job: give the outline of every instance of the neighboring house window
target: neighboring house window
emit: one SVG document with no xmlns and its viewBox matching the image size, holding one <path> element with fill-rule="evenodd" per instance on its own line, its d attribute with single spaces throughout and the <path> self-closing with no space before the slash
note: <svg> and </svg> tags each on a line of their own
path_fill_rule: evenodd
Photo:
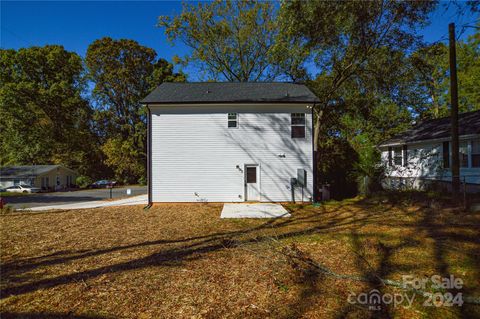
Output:
<svg viewBox="0 0 480 319">
<path fill-rule="evenodd" d="M 14 179 L 14 184 L 15 186 L 20 184 L 20 180 L 18 179 Z"/>
<path fill-rule="evenodd" d="M 394 164 L 400 166 L 402 165 L 402 161 L 403 157 L 402 152 L 402 147 L 394 147 L 393 150 L 393 155 Z"/>
<path fill-rule="evenodd" d="M 472 167 L 480 167 L 480 140 L 476 140 L 478 141 L 472 141 L 471 155 L 471 159 Z"/>
<path fill-rule="evenodd" d="M 305 138 L 305 113 L 291 113 L 291 137 L 294 138 Z"/>
<path fill-rule="evenodd" d="M 459 147 L 459 151 L 460 167 L 467 168 L 468 166 L 468 144 L 466 143 L 461 143 Z"/>
<path fill-rule="evenodd" d="M 447 141 L 445 142 L 443 142 L 442 153 L 443 151 L 443 168 L 450 168 L 450 152 L 449 148 L 450 143 Z"/>
<path fill-rule="evenodd" d="M 403 165 L 405 168 L 408 164 L 408 149 L 407 145 L 403 145 Z"/>
<path fill-rule="evenodd" d="M 238 127 L 238 114 L 236 113 L 228 113 L 228 127 L 230 128 L 234 128 Z"/>
<path fill-rule="evenodd" d="M 393 149 L 392 147 L 388 147 L 388 164 L 389 166 L 393 166 L 393 157 L 392 155 Z"/>
</svg>

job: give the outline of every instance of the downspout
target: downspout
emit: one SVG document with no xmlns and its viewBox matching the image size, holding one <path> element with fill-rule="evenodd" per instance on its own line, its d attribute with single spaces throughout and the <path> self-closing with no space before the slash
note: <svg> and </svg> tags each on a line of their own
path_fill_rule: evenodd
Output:
<svg viewBox="0 0 480 319">
<path fill-rule="evenodd" d="M 147 185 L 148 201 L 147 206 L 144 207 L 144 210 L 147 210 L 152 207 L 152 168 L 151 164 L 152 152 L 152 126 L 151 121 L 152 123 L 151 111 L 148 104 L 146 104 L 147 112 Z"/>
<path fill-rule="evenodd" d="M 314 101 L 313 106 L 311 111 L 312 113 L 312 121 L 311 125 L 312 129 L 311 135 L 312 133 L 312 150 L 313 170 L 313 174 L 312 178 L 313 182 L 313 203 L 317 202 L 318 197 L 317 192 L 317 156 L 314 143 L 315 143 L 314 134 L 314 115 L 315 103 Z"/>
</svg>

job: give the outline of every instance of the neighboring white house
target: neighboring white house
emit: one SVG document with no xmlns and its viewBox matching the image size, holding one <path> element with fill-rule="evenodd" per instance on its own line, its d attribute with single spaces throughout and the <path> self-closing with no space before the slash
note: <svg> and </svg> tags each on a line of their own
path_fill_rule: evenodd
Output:
<svg viewBox="0 0 480 319">
<path fill-rule="evenodd" d="M 451 126 L 449 117 L 420 122 L 411 129 L 383 143 L 379 146 L 382 153 L 382 161 L 386 169 L 386 177 L 385 186 L 391 188 L 407 187 L 416 188 L 422 188 L 427 185 L 431 185 L 434 180 L 448 187 L 452 181 L 451 168 Z M 465 182 L 469 191 L 480 191 L 480 111 L 466 112 L 459 115 L 460 165 L 460 176 L 461 182 Z"/>
<path fill-rule="evenodd" d="M 313 188 L 312 108 L 317 98 L 305 85 L 288 83 L 163 83 L 142 101 L 149 108 L 149 179 L 149 202 L 197 202 L 290 201 L 292 197 L 292 178 L 306 178 L 303 187 L 299 184 L 294 186 L 295 200 L 304 201 L 312 200 Z"/>
<path fill-rule="evenodd" d="M 0 187 L 5 188 L 16 185 L 22 184 L 29 185 L 40 188 L 43 190 L 56 190 L 68 188 L 74 186 L 75 180 L 78 175 L 75 171 L 61 165 L 31 165 L 29 166 L 6 166 L 0 168 Z"/>
</svg>

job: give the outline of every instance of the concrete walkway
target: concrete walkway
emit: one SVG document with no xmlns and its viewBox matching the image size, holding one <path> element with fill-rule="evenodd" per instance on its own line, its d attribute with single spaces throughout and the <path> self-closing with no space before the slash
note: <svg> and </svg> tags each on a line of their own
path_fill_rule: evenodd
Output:
<svg viewBox="0 0 480 319">
<path fill-rule="evenodd" d="M 84 209 L 105 207 L 120 206 L 143 205 L 147 205 L 148 199 L 147 195 L 140 195 L 112 201 L 93 201 L 76 203 L 68 204 L 57 205 L 34 207 L 23 210 L 35 211 L 58 210 Z"/>
<path fill-rule="evenodd" d="M 280 204 L 266 203 L 258 203 L 246 204 L 242 203 L 238 204 L 229 203 L 225 204 L 221 213 L 221 218 L 272 218 L 287 217 L 291 217 L 287 210 Z"/>
</svg>

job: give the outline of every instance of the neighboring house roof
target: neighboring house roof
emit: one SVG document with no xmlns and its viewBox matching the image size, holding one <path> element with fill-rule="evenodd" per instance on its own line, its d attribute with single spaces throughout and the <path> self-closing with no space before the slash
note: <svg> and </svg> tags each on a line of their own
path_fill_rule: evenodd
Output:
<svg viewBox="0 0 480 319">
<path fill-rule="evenodd" d="M 380 144 L 379 146 L 385 146 L 410 143 L 419 141 L 437 139 L 449 138 L 451 135 L 451 117 L 445 117 L 443 118 L 427 120 L 419 123 L 410 129 Z M 480 134 L 480 110 L 459 114 L 459 135 L 475 135 Z"/>
<path fill-rule="evenodd" d="M 0 179 L 13 179 L 30 178 L 34 176 L 42 175 L 60 167 L 63 165 L 32 165 L 28 166 L 6 166 L 0 168 Z M 64 168 L 71 170 L 65 167 Z"/>
<path fill-rule="evenodd" d="M 245 102 L 248 103 L 257 102 L 269 103 L 267 102 L 282 103 L 304 102 L 309 103 L 317 102 L 318 98 L 303 84 L 272 82 L 203 82 L 201 83 L 164 83 L 159 86 L 145 98 L 140 102 L 145 104 L 154 103 L 182 103 L 186 104 L 191 103 L 234 103 Z"/>
</svg>

